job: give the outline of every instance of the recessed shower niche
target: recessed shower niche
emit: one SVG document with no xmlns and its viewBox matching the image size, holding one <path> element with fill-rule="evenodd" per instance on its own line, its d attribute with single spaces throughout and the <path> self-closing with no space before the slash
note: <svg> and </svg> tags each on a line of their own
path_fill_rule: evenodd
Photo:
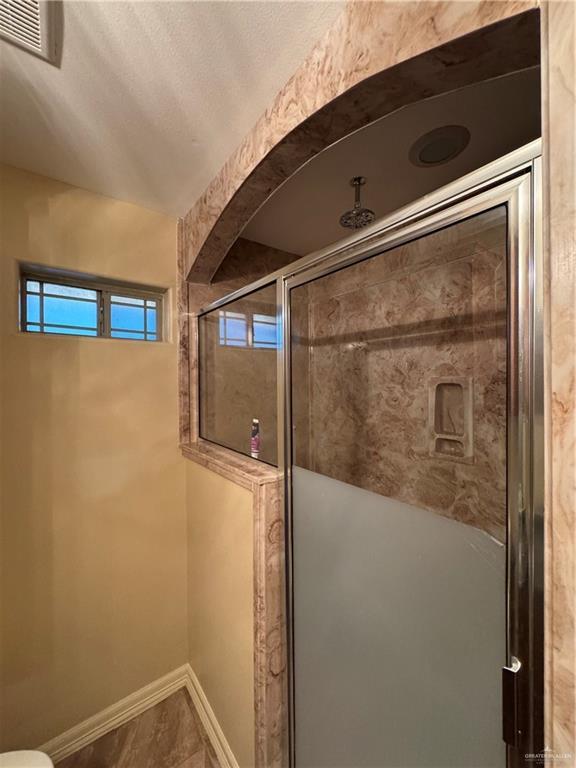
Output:
<svg viewBox="0 0 576 768">
<path fill-rule="evenodd" d="M 457 460 L 471 461 L 473 457 L 473 378 L 452 377 L 452 378 L 434 378 L 429 383 L 429 412 L 428 421 L 430 437 L 430 454 Z"/>
</svg>

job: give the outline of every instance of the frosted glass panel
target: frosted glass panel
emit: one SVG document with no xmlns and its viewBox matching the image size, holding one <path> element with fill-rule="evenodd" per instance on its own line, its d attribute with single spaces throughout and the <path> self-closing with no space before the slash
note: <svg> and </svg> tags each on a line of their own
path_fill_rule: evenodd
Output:
<svg viewBox="0 0 576 768">
<path fill-rule="evenodd" d="M 501 735 L 500 669 L 505 662 L 505 547 L 478 529 L 297 467 L 293 471 L 294 503 L 293 520 L 294 582 L 295 730 L 296 764 L 299 768 L 405 768 L 504 768 L 505 748 Z"/>
</svg>

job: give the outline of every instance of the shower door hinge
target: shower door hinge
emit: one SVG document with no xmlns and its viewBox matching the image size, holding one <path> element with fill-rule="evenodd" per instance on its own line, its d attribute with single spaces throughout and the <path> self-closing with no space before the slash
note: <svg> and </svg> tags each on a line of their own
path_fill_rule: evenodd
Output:
<svg viewBox="0 0 576 768">
<path fill-rule="evenodd" d="M 521 731 L 520 733 L 518 710 L 518 686 L 519 674 L 521 667 L 521 663 L 514 655 L 511 659 L 511 664 L 502 668 L 503 722 L 503 739 L 505 743 L 512 747 L 519 747 Z"/>
</svg>

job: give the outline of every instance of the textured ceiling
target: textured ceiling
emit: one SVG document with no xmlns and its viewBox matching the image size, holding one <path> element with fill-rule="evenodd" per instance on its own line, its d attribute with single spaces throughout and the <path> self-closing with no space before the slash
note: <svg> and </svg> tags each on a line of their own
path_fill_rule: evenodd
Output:
<svg viewBox="0 0 576 768">
<path fill-rule="evenodd" d="M 0 40 L 0 157 L 3 162 L 103 194 L 176 215 L 185 214 L 277 93 L 343 8 L 343 2 L 286 2 L 282 0 L 217 2 L 81 2 L 63 0 L 64 30 L 61 68 L 57 68 Z"/>
</svg>

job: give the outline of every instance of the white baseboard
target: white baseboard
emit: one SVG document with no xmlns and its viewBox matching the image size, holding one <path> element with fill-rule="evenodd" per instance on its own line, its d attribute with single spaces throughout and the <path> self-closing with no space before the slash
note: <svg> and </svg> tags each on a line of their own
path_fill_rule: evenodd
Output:
<svg viewBox="0 0 576 768">
<path fill-rule="evenodd" d="M 107 733 L 121 726 L 182 688 L 186 688 L 218 758 L 221 768 L 240 768 L 201 686 L 195 674 L 188 663 L 157 680 L 142 688 L 42 745 L 37 749 L 49 755 L 55 763 L 60 761 L 93 742 Z"/>
<path fill-rule="evenodd" d="M 199 681 L 190 665 L 186 665 L 187 672 L 186 687 L 193 702 L 195 708 L 199 716 L 218 758 L 221 768 L 239 768 L 238 763 L 226 739 L 217 719 L 201 686 Z"/>
</svg>

